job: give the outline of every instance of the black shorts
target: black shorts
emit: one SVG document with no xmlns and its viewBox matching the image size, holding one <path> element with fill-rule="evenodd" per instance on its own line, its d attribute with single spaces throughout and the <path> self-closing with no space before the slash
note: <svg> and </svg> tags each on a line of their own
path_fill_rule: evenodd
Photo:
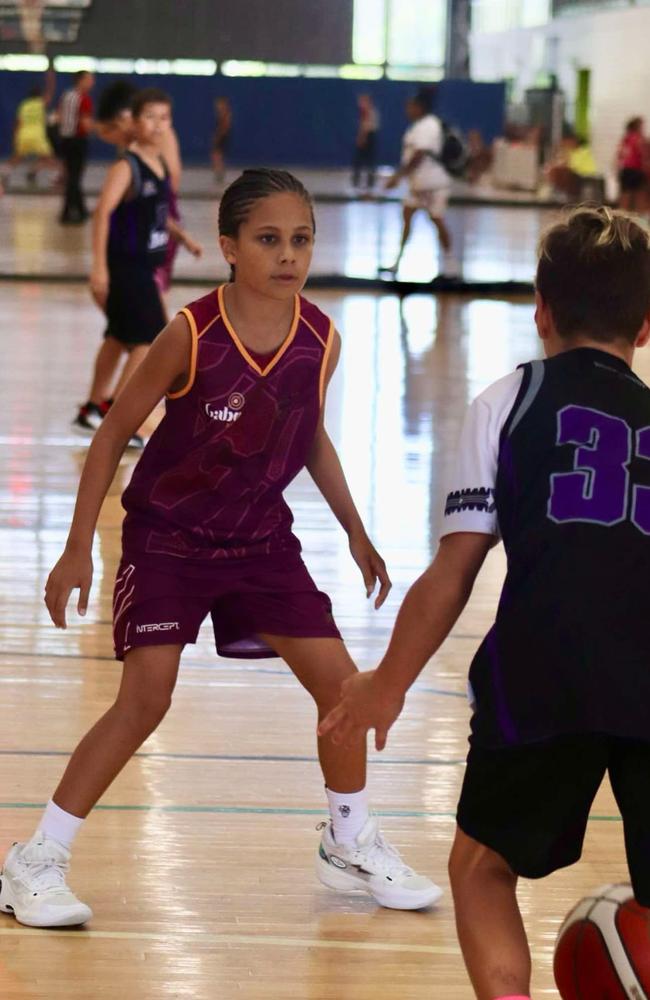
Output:
<svg viewBox="0 0 650 1000">
<path fill-rule="evenodd" d="M 622 192 L 640 191 L 647 186 L 648 179 L 644 171 L 633 168 L 623 168 L 619 173 L 619 184 Z"/>
<path fill-rule="evenodd" d="M 643 906 L 650 906 L 650 743 L 627 740 L 597 734 L 552 739 L 547 742 L 500 749 L 471 747 L 457 814 L 458 825 L 465 834 L 501 855 L 517 875 L 532 879 L 544 877 L 557 869 L 573 864 L 580 858 L 590 807 L 607 771 L 623 820 L 628 867 L 636 899 Z"/>
<path fill-rule="evenodd" d="M 167 322 L 164 308 L 155 279 L 155 271 L 152 267 L 130 263 L 118 264 L 109 262 L 109 289 L 106 307 L 107 325 L 105 336 L 114 338 L 127 346 L 151 344 Z"/>
</svg>

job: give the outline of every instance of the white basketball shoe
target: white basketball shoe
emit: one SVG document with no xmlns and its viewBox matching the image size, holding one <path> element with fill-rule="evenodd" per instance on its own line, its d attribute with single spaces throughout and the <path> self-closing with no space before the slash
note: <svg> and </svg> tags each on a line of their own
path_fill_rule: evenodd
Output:
<svg viewBox="0 0 650 1000">
<path fill-rule="evenodd" d="M 70 852 L 62 845 L 38 832 L 25 844 L 15 843 L 7 855 L 0 878 L 0 911 L 12 914 L 20 924 L 36 927 L 57 927 L 83 924 L 92 917 L 92 910 L 77 898 L 67 886 L 65 877 L 69 867 Z"/>
<path fill-rule="evenodd" d="M 316 871 L 321 882 L 330 888 L 342 892 L 354 890 L 362 890 L 370 894 L 383 906 L 388 908 L 410 910 L 420 909 L 434 905 L 442 896 L 443 890 L 426 877 L 418 874 L 405 864 L 398 851 L 385 840 L 380 832 L 377 819 L 371 815 L 353 845 L 338 845 L 335 840 L 331 822 L 320 824 L 318 828 L 323 830 L 322 837 L 316 860 Z"/>
</svg>

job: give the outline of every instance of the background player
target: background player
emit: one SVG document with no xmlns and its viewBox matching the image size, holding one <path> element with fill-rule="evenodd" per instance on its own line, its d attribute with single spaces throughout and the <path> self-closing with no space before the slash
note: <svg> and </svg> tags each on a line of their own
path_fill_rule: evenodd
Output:
<svg viewBox="0 0 650 1000">
<path fill-rule="evenodd" d="M 163 395 L 167 394 L 166 415 L 149 442 L 124 495 L 123 555 L 114 592 L 114 632 L 117 658 L 125 660 L 117 701 L 78 745 L 35 836 L 25 845 L 15 845 L 5 863 L 0 905 L 26 924 L 45 927 L 79 923 L 91 917 L 90 909 L 74 897 L 62 879 L 73 837 L 87 814 L 140 745 L 158 725 L 168 709 L 184 644 L 195 641 L 202 620 L 211 612 L 218 651 L 233 656 L 281 655 L 316 702 L 320 718 L 333 706 L 342 681 L 356 670 L 334 623 L 329 598 L 317 590 L 302 561 L 283 490 L 305 466 L 346 532 L 369 597 L 379 579 L 378 608 L 391 588 L 385 565 L 367 537 L 323 420 L 324 394 L 338 359 L 340 340 L 329 318 L 300 296 L 311 260 L 315 228 L 311 200 L 301 183 L 284 171 L 253 170 L 245 172 L 223 195 L 219 217 L 221 250 L 233 271 L 233 282 L 191 304 L 166 327 L 103 421 L 87 455 L 68 543 L 46 586 L 46 602 L 56 626 L 65 627 L 65 610 L 72 589 L 80 587 L 79 612 L 85 614 L 92 577 L 91 547 L 97 516 L 127 442 Z M 347 751 L 321 740 L 319 752 L 331 814 L 317 856 L 319 877 L 333 889 L 364 889 L 389 908 L 420 908 L 438 900 L 441 891 L 429 880 L 414 873 L 381 837 L 376 819 L 369 815 L 365 788 L 366 750 L 364 737 Z"/>
<path fill-rule="evenodd" d="M 471 406 L 462 435 L 455 480 L 447 501 L 442 541 L 434 562 L 406 594 L 386 656 L 376 671 L 346 681 L 343 701 L 319 729 L 344 742 L 374 727 L 378 749 L 385 745 L 387 730 L 399 713 L 407 689 L 448 634 L 464 606 L 488 550 L 502 534 L 508 559 L 508 571 L 494 625 L 473 660 L 469 676 L 474 700 L 471 743 L 450 864 L 459 939 L 478 1000 L 528 1000 L 532 964 L 516 895 L 517 876 L 538 878 L 579 860 L 590 806 L 607 771 L 623 818 L 628 864 L 636 900 L 650 907 L 650 809 L 646 792 L 650 778 L 648 631 L 645 595 L 650 555 L 650 390 L 630 370 L 635 347 L 645 346 L 650 336 L 650 245 L 647 231 L 628 216 L 605 209 L 579 209 L 551 229 L 542 240 L 537 272 L 536 323 L 548 360 L 531 362 L 492 385 Z"/>
<path fill-rule="evenodd" d="M 165 324 L 167 319 L 154 272 L 168 261 L 167 248 L 170 232 L 195 255 L 200 255 L 202 249 L 168 215 L 171 179 L 161 148 L 170 145 L 173 152 L 178 146 L 168 138 L 171 121 L 169 97 L 162 91 L 152 88 L 139 91 L 131 101 L 131 111 L 124 104 L 127 94 L 115 95 L 114 116 L 104 122 L 104 135 L 120 142 L 133 138 L 128 151 L 108 172 L 95 212 L 93 232 L 93 262 L 90 279 L 91 291 L 96 302 L 106 314 L 108 322 L 104 341 L 97 355 L 89 397 L 75 418 L 74 427 L 84 433 L 94 433 L 105 413 L 115 371 L 123 352 L 129 355 L 115 392 L 119 392 L 144 356 L 150 344 Z M 176 156 L 176 177 L 179 173 L 179 160 Z"/>
<path fill-rule="evenodd" d="M 441 120 L 431 112 L 432 94 L 430 90 L 422 90 L 406 102 L 406 115 L 412 123 L 403 135 L 401 166 L 386 183 L 386 189 L 395 188 L 402 179 L 406 178 L 409 190 L 403 201 L 403 228 L 397 257 L 392 267 L 380 269 L 388 272 L 397 273 L 405 247 L 410 236 L 413 217 L 418 209 L 424 209 L 436 228 L 443 253 L 442 271 L 445 276 L 454 277 L 458 271 L 458 264 L 452 254 L 452 239 L 445 220 L 445 214 L 451 191 L 451 179 L 440 160 L 443 144 L 443 130 Z"/>
</svg>

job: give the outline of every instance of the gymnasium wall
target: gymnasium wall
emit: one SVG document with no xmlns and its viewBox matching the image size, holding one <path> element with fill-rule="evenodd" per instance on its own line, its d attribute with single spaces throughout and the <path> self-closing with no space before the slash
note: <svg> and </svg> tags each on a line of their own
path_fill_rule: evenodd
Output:
<svg viewBox="0 0 650 1000">
<path fill-rule="evenodd" d="M 473 77 L 478 80 L 513 79 L 515 97 L 522 95 L 526 87 L 533 86 L 539 73 L 554 71 L 571 104 L 575 99 L 578 69 L 590 69 L 590 124 L 592 144 L 599 168 L 604 173 L 612 172 L 615 151 L 625 121 L 638 113 L 650 119 L 650 7 L 640 8 L 621 8 L 566 15 L 557 18 L 543 27 L 488 34 L 473 34 L 471 38 L 471 61 Z"/>
<path fill-rule="evenodd" d="M 102 57 L 143 58 L 188 58 L 235 59 L 340 65 L 351 62 L 353 0 L 233 0 L 93 0 L 91 7 L 84 15 L 77 42 L 60 47 L 62 53 Z M 13 42 L 0 42 L 0 52 L 20 52 L 26 49 Z"/>
<path fill-rule="evenodd" d="M 233 104 L 234 124 L 230 161 L 236 164 L 275 164 L 334 167 L 347 165 L 351 160 L 357 119 L 356 98 L 359 93 L 371 92 L 380 110 L 382 121 L 379 146 L 379 160 L 383 163 L 398 162 L 401 136 L 407 124 L 404 114 L 404 104 L 408 96 L 416 92 L 417 84 L 385 80 L 364 82 L 336 79 L 143 76 L 134 77 L 139 86 L 163 86 L 174 99 L 174 118 L 186 162 L 207 163 L 213 126 L 213 102 L 216 95 L 228 96 Z M 464 80 L 445 80 L 438 85 L 437 109 L 441 116 L 463 129 L 478 128 L 489 141 L 502 132 L 504 111 L 504 86 L 500 83 L 477 84 Z M 0 72 L 0 157 L 8 154 L 11 141 L 11 129 L 15 108 L 31 87 L 42 82 L 40 74 Z M 113 154 L 111 148 L 94 139 L 92 154 L 93 158 L 110 158 Z M 97 77 L 96 92 L 116 77 L 103 74 Z M 70 84 L 70 79 L 63 76 L 57 81 L 59 90 Z"/>
</svg>

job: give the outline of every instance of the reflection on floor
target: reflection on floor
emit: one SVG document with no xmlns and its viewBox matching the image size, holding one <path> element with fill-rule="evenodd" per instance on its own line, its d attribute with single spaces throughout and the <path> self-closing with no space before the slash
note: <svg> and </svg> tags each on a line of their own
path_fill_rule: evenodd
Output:
<svg viewBox="0 0 650 1000">
<path fill-rule="evenodd" d="M 368 783 L 386 832 L 414 866 L 433 875 L 447 890 L 439 908 L 427 914 L 381 910 L 365 897 L 336 896 L 314 879 L 315 824 L 323 817 L 322 781 L 316 761 L 312 704 L 281 662 L 216 661 L 209 627 L 186 652 L 172 711 L 104 797 L 77 841 L 71 883 L 96 911 L 89 929 L 81 934 L 30 933 L 2 914 L 0 933 L 13 938 L 0 969 L 0 983 L 6 1000 L 52 1000 L 53 991 L 72 1000 L 158 1000 L 164 998 L 278 1000 L 291 996 L 305 1000 L 468 1000 L 471 995 L 456 939 L 445 869 L 466 748 L 468 717 L 464 686 L 469 660 L 493 618 L 504 569 L 503 549 L 496 547 L 487 560 L 466 610 L 413 689 L 384 755 L 371 754 Z M 114 698 L 119 671 L 112 659 L 110 628 L 112 586 L 120 545 L 120 494 L 132 472 L 134 457 L 123 459 L 101 514 L 94 553 L 95 578 L 88 618 L 71 615 L 68 631 L 54 632 L 41 601 L 44 582 L 65 541 L 86 447 L 69 428 L 76 401 L 83 400 L 103 323 L 82 285 L 26 282 L 3 285 L 0 433 L 0 671 L 4 724 L 0 730 L 0 854 L 13 839 L 29 834 L 77 739 Z M 332 315 L 343 337 L 342 359 L 328 395 L 327 422 L 362 515 L 390 570 L 395 586 L 384 610 L 373 612 L 341 531 L 307 474 L 300 474 L 287 493 L 307 562 L 319 586 L 331 594 L 336 616 L 352 655 L 361 667 L 373 667 L 383 653 L 401 597 L 433 554 L 455 443 L 466 404 L 481 388 L 539 352 L 531 303 L 477 299 L 317 293 L 317 303 Z M 541 882 L 522 883 L 520 896 L 535 963 L 534 995 L 542 1000 L 557 998 L 550 969 L 554 939 L 564 914 L 585 891 L 600 883 L 626 880 L 621 825 L 611 791 L 605 786 L 596 798 L 583 863 Z M 205 292 L 203 288 L 174 288 L 172 309 Z M 647 377 L 650 367 L 642 351 L 637 370 Z"/>
</svg>

